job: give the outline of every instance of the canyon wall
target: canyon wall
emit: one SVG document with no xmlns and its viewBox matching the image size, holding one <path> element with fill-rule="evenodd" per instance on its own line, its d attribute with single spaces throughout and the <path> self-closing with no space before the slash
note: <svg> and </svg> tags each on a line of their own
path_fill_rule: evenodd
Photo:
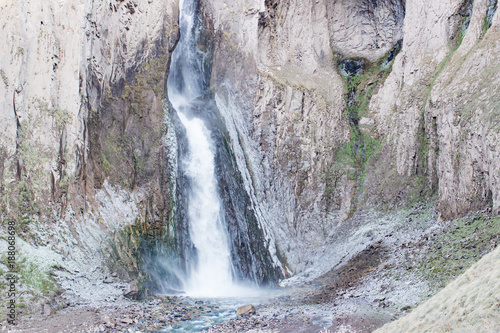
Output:
<svg viewBox="0 0 500 333">
<path fill-rule="evenodd" d="M 152 259 L 140 255 L 148 249 L 158 248 L 168 252 L 168 248 L 156 247 L 164 243 L 174 242 L 172 193 L 175 189 L 169 173 L 168 138 L 165 116 L 165 85 L 170 55 L 178 39 L 178 1 L 3 1 L 1 7 L 3 19 L 1 31 L 5 41 L 1 46 L 0 71 L 2 78 L 0 89 L 0 187 L 2 222 L 16 220 L 18 236 L 39 249 L 63 254 L 64 260 L 73 260 L 83 266 L 77 269 L 106 272 L 105 265 L 127 280 L 138 278 L 144 280 L 149 273 L 145 268 Z M 20 250 L 18 260 L 25 260 L 25 251 Z M 51 279 L 47 274 L 42 279 Z"/>
<path fill-rule="evenodd" d="M 204 1 L 199 2 L 212 64 L 211 87 L 251 206 L 274 262 L 281 263 L 286 275 L 301 272 L 315 250 L 322 247 L 355 212 L 367 208 L 393 210 L 424 200 L 434 200 L 437 211 L 445 221 L 485 207 L 498 215 L 500 207 L 499 132 L 499 17 L 496 0 L 414 1 L 395 0 L 279 1 L 270 0 Z M 17 220 L 21 237 L 76 260 L 90 262 L 95 254 L 126 279 L 146 279 L 143 274 L 169 275 L 168 266 L 179 264 L 166 260 L 188 231 L 176 223 L 176 138 L 171 129 L 164 92 L 170 57 L 178 39 L 178 1 L 24 1 L 3 1 L 1 31 L 6 42 L 0 45 L 0 188 L 2 221 Z"/>
<path fill-rule="evenodd" d="M 498 214 L 498 153 L 496 147 L 498 132 L 498 86 L 495 82 L 498 72 L 498 18 L 495 1 L 423 1 L 282 1 L 270 1 L 205 1 L 202 8 L 208 25 L 213 28 L 216 39 L 212 84 L 222 108 L 228 109 L 226 121 L 235 127 L 232 138 L 233 150 L 241 150 L 240 169 L 248 171 L 248 186 L 275 238 L 277 250 L 284 263 L 293 272 L 301 271 L 313 250 L 322 246 L 344 221 L 358 210 L 366 208 L 398 209 L 422 200 L 435 200 L 437 212 L 443 219 L 449 220 L 479 209 L 489 208 Z M 348 72 L 358 65 L 360 71 Z"/>
<path fill-rule="evenodd" d="M 338 151 L 350 141 L 350 127 L 345 110 L 345 82 L 336 66 L 342 58 L 361 57 L 373 60 L 383 56 L 401 39 L 404 14 L 404 3 L 397 1 L 316 2 L 292 1 L 252 1 L 227 3 L 222 1 L 203 2 L 203 10 L 217 39 L 214 55 L 213 88 L 219 98 L 220 109 L 228 108 L 226 121 L 235 126 L 232 143 L 234 151 L 241 150 L 240 170 L 249 170 L 248 182 L 259 210 L 263 211 L 262 218 L 272 229 L 279 255 L 292 272 L 300 271 L 307 262 L 310 251 L 322 246 L 329 235 L 335 232 L 335 227 L 351 214 L 357 181 L 350 176 L 353 167 L 347 164 L 337 168 L 336 156 Z"/>
<path fill-rule="evenodd" d="M 384 85 L 373 98 L 370 107 L 377 122 L 377 132 L 387 135 L 387 142 L 394 147 L 394 163 L 399 175 L 424 175 L 429 186 L 437 191 L 437 209 L 443 219 L 452 219 L 472 211 L 490 207 L 498 215 L 500 205 L 498 198 L 498 152 L 496 148 L 498 137 L 498 62 L 498 14 L 495 14 L 496 2 L 486 1 L 475 1 L 473 7 L 470 2 L 453 1 L 445 3 L 423 5 L 407 2 L 407 16 L 405 20 L 404 46 L 394 63 L 392 71 Z"/>
</svg>

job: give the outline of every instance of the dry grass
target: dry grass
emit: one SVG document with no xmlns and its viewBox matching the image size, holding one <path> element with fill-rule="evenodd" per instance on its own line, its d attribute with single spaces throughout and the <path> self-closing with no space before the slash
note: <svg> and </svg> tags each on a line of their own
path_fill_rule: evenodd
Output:
<svg viewBox="0 0 500 333">
<path fill-rule="evenodd" d="M 413 312 L 398 320 L 384 326 L 375 332 L 500 332 L 500 247 L 497 247 L 441 291 L 430 299 L 416 308 Z"/>
</svg>

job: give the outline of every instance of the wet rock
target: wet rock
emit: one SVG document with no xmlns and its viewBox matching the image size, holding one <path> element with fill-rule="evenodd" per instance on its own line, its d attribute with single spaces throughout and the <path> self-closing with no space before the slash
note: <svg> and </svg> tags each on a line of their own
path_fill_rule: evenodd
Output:
<svg viewBox="0 0 500 333">
<path fill-rule="evenodd" d="M 237 310 L 237 316 L 246 315 L 256 314 L 256 310 L 254 306 L 250 304 L 239 307 Z"/>
<path fill-rule="evenodd" d="M 344 59 L 339 65 L 339 69 L 343 76 L 356 76 L 362 74 L 364 65 L 364 63 L 362 60 L 358 60 Z"/>
</svg>

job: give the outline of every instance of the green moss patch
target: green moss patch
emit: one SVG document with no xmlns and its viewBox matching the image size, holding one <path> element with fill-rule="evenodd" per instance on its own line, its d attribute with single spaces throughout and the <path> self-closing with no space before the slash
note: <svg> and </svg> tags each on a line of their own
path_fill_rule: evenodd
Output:
<svg viewBox="0 0 500 333">
<path fill-rule="evenodd" d="M 476 213 L 463 218 L 452 221 L 445 229 L 444 232 L 431 236 L 426 243 L 421 251 L 423 253 L 416 263 L 415 268 L 423 275 L 425 279 L 432 282 L 439 289 L 444 287 L 452 280 L 462 273 L 480 259 L 487 253 L 500 243 L 500 216 L 491 216 L 484 213 Z"/>
<path fill-rule="evenodd" d="M 495 14 L 498 7 L 498 0 L 488 0 L 487 14 L 484 20 L 483 29 L 483 36 L 484 36 L 492 24 L 493 17 Z"/>
<path fill-rule="evenodd" d="M 17 267 L 19 275 L 19 280 L 20 284 L 38 291 L 42 293 L 43 296 L 50 296 L 55 293 L 59 291 L 59 289 L 56 283 L 50 274 L 51 266 L 47 267 L 29 259 L 25 257 L 17 262 Z"/>
<path fill-rule="evenodd" d="M 107 244 L 103 249 L 103 254 L 108 267 L 112 272 L 117 272 L 121 279 L 137 281 L 142 297 L 150 296 L 150 291 L 160 291 L 164 285 L 177 283 L 175 275 L 168 269 L 167 265 L 162 265 L 163 261 L 176 257 L 175 251 L 176 243 L 169 229 L 164 227 L 161 223 L 146 223 L 138 221 L 136 223 L 115 231 L 107 240 Z"/>
<path fill-rule="evenodd" d="M 50 298 L 61 291 L 51 274 L 60 260 L 60 256 L 51 251 L 40 248 L 36 249 L 32 247 L 20 239 L 15 242 L 18 248 L 16 259 L 16 273 L 17 278 L 16 287 L 16 291 L 18 295 L 28 294 L 36 298 L 43 297 Z M 5 272 L 1 272 L 2 279 L 0 282 L 0 289 L 5 289 L 8 285 L 6 278 Z M 7 256 L 3 255 L 1 259 L 3 263 L 7 263 Z M 17 301 L 21 302 L 21 298 Z"/>
<path fill-rule="evenodd" d="M 398 42 L 385 56 L 375 62 L 370 62 L 365 59 L 357 58 L 347 58 L 338 54 L 338 70 L 344 80 L 345 92 L 346 117 L 350 127 L 350 141 L 336 149 L 333 160 L 327 168 L 323 177 L 325 184 L 325 195 L 328 207 L 332 207 L 337 199 L 335 194 L 337 186 L 342 177 L 347 176 L 348 180 L 354 181 L 356 185 L 355 198 L 351 201 L 353 205 L 350 209 L 350 213 L 354 213 L 357 196 L 362 192 L 362 188 L 365 178 L 367 163 L 375 153 L 381 149 L 378 138 L 368 129 L 364 129 L 359 124 L 361 118 L 369 116 L 368 107 L 370 100 L 377 90 L 383 85 L 391 70 L 394 59 L 401 48 L 402 43 Z"/>
</svg>

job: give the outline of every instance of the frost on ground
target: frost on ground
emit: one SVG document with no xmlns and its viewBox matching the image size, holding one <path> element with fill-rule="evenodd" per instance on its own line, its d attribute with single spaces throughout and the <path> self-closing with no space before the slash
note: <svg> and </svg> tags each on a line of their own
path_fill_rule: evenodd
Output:
<svg viewBox="0 0 500 333">
<path fill-rule="evenodd" d="M 388 214 L 370 210 L 360 211 L 337 227 L 324 247 L 317 250 L 304 272 L 284 282 L 283 293 L 264 304 L 256 304 L 257 314 L 246 318 L 237 318 L 213 327 L 209 332 L 283 332 L 317 332 L 322 329 L 326 332 L 371 332 L 388 322 L 395 320 L 415 309 L 409 317 L 410 324 L 398 324 L 393 331 L 410 331 L 415 323 L 442 320 L 443 331 L 449 330 L 463 332 L 475 331 L 494 332 L 498 331 L 499 293 L 499 249 L 475 266 L 456 282 L 439 294 L 442 301 L 427 303 L 428 309 L 419 314 L 417 307 L 478 260 L 496 247 L 500 238 L 500 219 L 485 212 L 478 212 L 462 219 L 445 223 L 435 219 L 432 205 L 419 205 Z M 39 230 L 38 239 L 46 239 L 37 246 L 20 244 L 23 255 L 30 258 L 49 281 L 56 282 L 64 304 L 35 324 L 25 322 L 23 328 L 34 328 L 25 332 L 37 332 L 40 323 L 49 328 L 61 318 L 72 316 L 80 318 L 79 325 L 68 323 L 61 332 L 70 332 L 69 327 L 93 323 L 95 327 L 106 325 L 106 320 L 95 310 L 106 311 L 106 316 L 121 318 L 116 325 L 131 328 L 143 323 L 129 323 L 128 317 L 141 312 L 147 317 L 154 311 L 147 308 L 148 302 L 131 302 L 122 297 L 127 284 L 108 271 L 97 259 L 93 262 L 78 259 L 89 253 L 96 253 L 103 238 L 108 233 L 99 228 L 99 219 L 104 219 L 111 230 L 132 222 L 127 218 L 133 215 L 137 198 L 131 198 L 106 185 L 99 198 L 100 214 L 87 221 L 87 225 L 71 229 L 62 223 L 57 223 L 48 230 Z M 180 311 L 187 305 L 162 311 L 160 315 L 179 320 Z M 66 239 L 69 246 L 65 247 L 54 238 L 48 238 L 43 235 L 54 234 L 55 230 Z M 69 247 L 83 239 L 80 255 Z M 415 331 L 425 331 L 425 326 L 416 326 Z M 40 264 L 41 257 L 50 259 Z M 37 311 L 46 312 L 43 305 Z M 487 264 L 478 267 L 485 259 Z M 187 319 L 198 314 L 189 314 Z"/>
<path fill-rule="evenodd" d="M 142 198 L 140 193 L 130 194 L 118 188 L 110 186 L 106 181 L 95 196 L 98 213 L 90 210 L 79 217 L 69 206 L 63 218 L 54 216 L 51 223 L 43 223 L 37 220 L 31 221 L 30 230 L 31 244 L 17 237 L 16 242 L 16 258 L 18 282 L 16 286 L 17 295 L 16 304 L 20 314 L 49 313 L 71 305 L 89 305 L 98 306 L 104 303 L 120 299 L 129 284 L 111 276 L 102 256 L 103 249 L 106 245 L 107 237 L 120 228 L 133 223 L 138 211 L 136 203 Z M 0 253 L 7 254 L 8 242 L 2 238 L 2 230 L 0 230 Z M 9 270 L 0 261 L 0 278 Z M 2 295 L 6 287 L 5 283 L 0 283 Z"/>
</svg>

